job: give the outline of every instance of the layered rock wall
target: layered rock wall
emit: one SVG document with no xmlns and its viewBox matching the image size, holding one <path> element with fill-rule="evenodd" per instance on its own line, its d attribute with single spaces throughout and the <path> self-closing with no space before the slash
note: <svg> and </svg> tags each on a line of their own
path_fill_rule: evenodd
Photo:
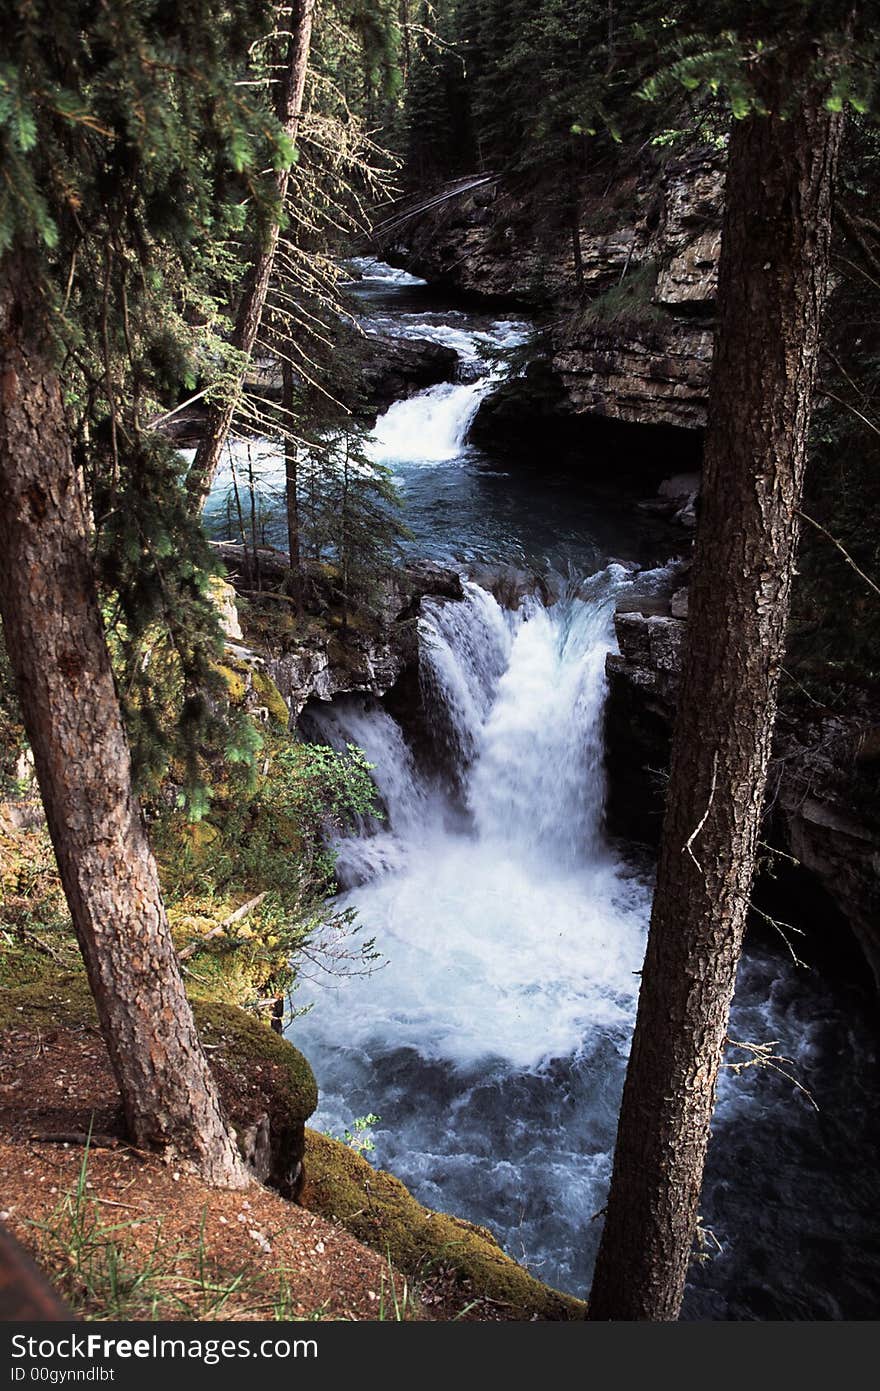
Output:
<svg viewBox="0 0 880 1391">
<path fill-rule="evenodd" d="M 778 721 L 768 788 L 765 838 L 818 884 L 849 925 L 880 989 L 880 826 L 873 797 L 880 758 L 880 734 L 863 721 L 824 714 L 811 721 L 787 719 L 783 711 Z M 611 833 L 655 844 L 661 832 L 673 725 L 678 697 L 686 620 L 672 616 L 672 607 L 663 613 L 618 612 L 615 623 L 619 651 L 607 657 L 606 751 L 609 777 L 608 822 Z"/>
<path fill-rule="evenodd" d="M 724 151 L 703 148 L 661 167 L 652 154 L 637 171 L 623 169 L 601 197 L 584 197 L 575 256 L 575 235 L 536 215 L 523 194 L 514 194 L 499 180 L 442 203 L 405 223 L 383 252 L 418 274 L 458 292 L 514 300 L 555 313 L 548 335 L 547 360 L 558 378 L 570 415 L 597 415 L 635 423 L 700 428 L 705 424 L 717 273 L 724 174 Z"/>
</svg>

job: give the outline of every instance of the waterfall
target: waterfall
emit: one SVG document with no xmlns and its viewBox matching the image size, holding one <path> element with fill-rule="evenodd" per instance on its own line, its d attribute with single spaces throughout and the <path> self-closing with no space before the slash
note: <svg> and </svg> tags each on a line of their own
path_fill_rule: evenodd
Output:
<svg viewBox="0 0 880 1391">
<path fill-rule="evenodd" d="M 570 1271 L 583 1257 L 572 1244 L 580 1227 L 602 1205 L 643 948 L 648 890 L 616 863 L 602 841 L 601 726 L 605 654 L 612 644 L 611 611 L 625 572 L 612 567 L 548 608 L 527 597 L 516 611 L 505 611 L 484 588 L 466 583 L 464 602 L 427 602 L 420 626 L 423 692 L 457 773 L 457 794 L 417 769 L 399 728 L 383 709 L 351 697 L 313 715 L 330 743 L 356 742 L 367 751 L 388 816 L 386 823 L 337 847 L 351 888 L 340 905 L 354 908 L 388 963 L 371 978 L 345 980 L 322 991 L 315 1009 L 295 1026 L 293 1036 L 314 1063 L 323 1095 L 318 1123 L 339 1134 L 355 1115 L 373 1111 L 384 1118 L 376 1134 L 377 1156 L 428 1202 L 488 1222 L 513 1246 L 525 1240 L 542 1252 L 552 1240 L 558 1271 Z M 532 1209 L 523 1194 L 540 1171 L 542 1197 Z"/>
<path fill-rule="evenodd" d="M 469 383 L 440 383 L 410 398 L 395 402 L 379 420 L 374 431 L 371 452 L 377 461 L 414 461 L 443 462 L 454 458 L 461 453 L 468 431 L 483 399 L 493 384 L 488 376 Z"/>
<path fill-rule="evenodd" d="M 602 748 L 601 713 L 605 687 L 605 657 L 612 644 L 609 602 L 592 604 L 583 597 L 562 601 L 549 610 L 535 600 L 527 602 L 512 644 L 509 664 L 498 684 L 497 695 L 480 737 L 467 797 L 481 838 L 517 848 L 521 855 L 574 868 L 603 854 L 602 825 L 605 787 Z"/>
<path fill-rule="evenodd" d="M 475 756 L 482 726 L 489 712 L 500 679 L 509 660 L 512 643 L 512 625 L 493 596 L 477 584 L 465 583 L 464 603 L 425 602 L 420 622 L 421 680 L 423 705 L 431 712 L 433 739 L 449 767 L 458 774 L 468 767 Z"/>
<path fill-rule="evenodd" d="M 514 565 L 552 575 L 552 604 L 525 597 L 516 609 L 502 607 L 487 589 L 468 582 L 462 602 L 425 601 L 419 627 L 422 697 L 434 738 L 433 756 L 417 762 L 402 730 L 377 700 L 357 696 L 311 705 L 301 726 L 308 737 L 365 748 L 383 811 L 337 844 L 342 908 L 353 908 L 386 962 L 374 976 L 300 987 L 315 1008 L 290 1028 L 315 1068 L 322 1098 L 315 1124 L 339 1136 L 355 1117 L 378 1112 L 375 1157 L 428 1205 L 490 1226 L 507 1250 L 549 1283 L 581 1295 L 588 1289 L 604 1206 L 648 916 L 650 889 L 603 838 L 602 705 L 614 594 L 628 581 L 616 566 L 568 588 L 559 572 L 588 574 L 604 554 L 650 559 L 641 528 L 609 514 L 601 498 L 553 486 L 544 468 L 535 482 L 464 444 L 467 428 L 492 375 L 492 350 L 512 345 L 522 327 L 427 301 L 417 283 L 381 263 L 363 261 L 356 289 L 366 331 L 432 338 L 457 348 L 462 379 L 396 404 L 379 423 L 374 450 L 389 461 L 405 494 L 415 553 L 499 577 Z M 795 972 L 781 951 L 751 941 L 741 965 L 729 1030 L 734 1039 L 778 1042 L 823 1109 L 820 1119 L 786 1076 L 761 1068 L 722 1073 L 700 1212 L 724 1253 L 690 1270 L 687 1318 L 870 1318 L 877 1309 L 875 1156 L 878 1140 L 875 1026 L 860 999 L 817 972 Z M 642 571 L 637 591 L 651 591 L 652 577 Z M 555 454 L 551 436 L 545 457 L 552 476 Z"/>
<path fill-rule="evenodd" d="M 444 323 L 433 323 L 430 315 L 412 315 L 410 322 L 393 321 L 396 336 L 407 338 L 426 338 L 457 349 L 462 374 L 468 377 L 467 381 L 441 383 L 394 403 L 376 423 L 370 450 L 377 461 L 393 463 L 450 461 L 461 455 L 471 425 L 483 400 L 503 378 L 507 370 L 502 361 L 491 362 L 493 354 L 509 351 L 525 341 L 529 331 L 527 325 L 513 320 L 498 320 L 489 331 L 467 332 Z M 374 319 L 371 328 L 388 330 L 388 320 Z"/>
</svg>

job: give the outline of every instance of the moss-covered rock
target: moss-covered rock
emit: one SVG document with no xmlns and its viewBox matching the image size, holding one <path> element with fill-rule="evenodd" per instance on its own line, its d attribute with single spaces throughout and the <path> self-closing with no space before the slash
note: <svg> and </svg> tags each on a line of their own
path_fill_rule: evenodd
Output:
<svg viewBox="0 0 880 1391">
<path fill-rule="evenodd" d="M 305 1122 L 317 1106 L 317 1086 L 309 1063 L 294 1046 L 237 1006 L 196 1000 L 191 1002 L 200 1038 L 208 1047 L 209 1058 L 227 1114 L 236 1131 L 242 1152 L 259 1178 L 287 1197 L 295 1197 L 302 1185 Z M 24 973 L 31 978 L 0 990 L 0 1030 L 14 1027 L 79 1028 L 98 1024 L 94 1003 L 84 971 L 61 972 L 46 961 L 28 961 Z"/>
<path fill-rule="evenodd" d="M 218 1002 L 194 1002 L 193 1008 L 201 1040 L 211 1048 L 220 1046 L 228 1057 L 240 1067 L 262 1070 L 263 1076 L 268 1068 L 275 1079 L 274 1090 L 289 1112 L 305 1122 L 316 1109 L 318 1098 L 317 1086 L 311 1067 L 303 1055 L 287 1040 L 238 1007 Z"/>
<path fill-rule="evenodd" d="M 511 1317 L 524 1319 L 567 1320 L 584 1318 L 585 1304 L 542 1284 L 503 1252 L 489 1231 L 422 1206 L 398 1179 L 383 1171 L 376 1171 L 359 1155 L 339 1141 L 308 1129 L 306 1133 L 306 1181 L 300 1199 L 305 1207 L 338 1222 L 360 1240 L 389 1258 L 393 1266 L 417 1283 L 439 1269 L 451 1274 L 460 1290 L 463 1305 L 473 1299 L 484 1299 L 505 1307 Z"/>
<path fill-rule="evenodd" d="M 243 702 L 247 691 L 246 673 L 243 669 L 243 664 L 223 663 L 217 663 L 217 670 L 226 683 L 232 705 L 238 705 Z"/>
<path fill-rule="evenodd" d="M 192 1002 L 201 1041 L 206 1044 L 226 1111 L 237 1131 L 241 1151 L 259 1179 L 286 1196 L 294 1199 L 302 1188 L 305 1141 L 305 1122 L 317 1107 L 318 1094 L 314 1075 L 308 1061 L 293 1045 L 237 1006 L 213 1002 Z"/>
<path fill-rule="evenodd" d="M 270 718 L 277 724 L 286 729 L 290 722 L 290 711 L 278 687 L 270 676 L 265 670 L 255 667 L 252 673 L 252 689 L 255 695 L 268 711 Z"/>
</svg>

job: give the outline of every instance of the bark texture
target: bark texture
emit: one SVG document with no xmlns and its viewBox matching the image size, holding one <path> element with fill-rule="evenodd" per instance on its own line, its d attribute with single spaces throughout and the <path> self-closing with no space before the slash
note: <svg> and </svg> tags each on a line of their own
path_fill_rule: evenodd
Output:
<svg viewBox="0 0 880 1391">
<path fill-rule="evenodd" d="M 688 634 L 657 883 L 632 1051 L 625 1086 L 607 1214 L 590 1300 L 592 1320 L 675 1320 L 680 1309 L 692 1247 L 716 1085 L 746 920 L 767 773 L 794 566 L 807 437 L 828 271 L 832 194 L 841 120 L 824 109 L 822 92 L 812 91 L 786 121 L 773 114 L 735 122 L 730 145 L 719 285 L 719 332 L 713 368 L 702 499 L 689 604 Z M 766 73 L 765 103 L 774 114 L 788 95 L 785 72 Z"/>
<path fill-rule="evenodd" d="M 303 612 L 303 580 L 300 545 L 299 485 L 298 472 L 298 445 L 290 432 L 293 421 L 294 399 L 294 377 L 292 364 L 285 358 L 282 364 L 282 405 L 287 425 L 284 447 L 285 453 L 285 491 L 289 562 L 290 566 L 290 587 L 298 612 Z"/>
<path fill-rule="evenodd" d="M 276 112 L 290 140 L 295 141 L 301 116 L 311 41 L 315 4 L 315 0 L 291 0 L 289 21 L 290 28 L 284 76 L 279 88 Z M 237 312 L 232 346 L 249 358 L 256 344 L 273 270 L 280 233 L 280 223 L 275 221 L 258 251 Z M 201 509 L 210 491 L 233 420 L 242 386 L 240 378 L 236 389 L 223 402 L 212 405 L 188 477 L 188 487 L 195 507 Z M 283 210 L 289 187 L 289 170 L 283 170 L 277 176 L 278 205 Z"/>
<path fill-rule="evenodd" d="M 152 854 L 131 782 L 130 753 L 122 723 L 96 592 L 89 521 L 83 485 L 74 466 L 59 384 L 37 333 L 42 309 L 26 262 L 7 258 L 0 274 L 0 611 L 59 871 L 123 1101 L 130 1137 L 140 1147 L 170 1151 L 194 1163 L 210 1181 L 229 1187 L 249 1182 L 225 1119 L 182 984 Z"/>
</svg>

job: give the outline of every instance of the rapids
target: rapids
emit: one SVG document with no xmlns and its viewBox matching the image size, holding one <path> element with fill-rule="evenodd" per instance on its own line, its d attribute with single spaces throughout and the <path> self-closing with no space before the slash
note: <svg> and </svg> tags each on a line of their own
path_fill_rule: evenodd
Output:
<svg viewBox="0 0 880 1391">
<path fill-rule="evenodd" d="M 358 696 L 309 704 L 300 724 L 303 737 L 365 749 L 385 814 L 336 845 L 343 906 L 354 908 L 385 958 L 377 972 L 300 991 L 315 1006 L 289 1030 L 314 1065 L 322 1097 L 315 1124 L 339 1136 L 359 1116 L 378 1112 L 373 1159 L 399 1176 L 424 1203 L 491 1226 L 507 1250 L 549 1283 L 585 1295 L 597 1247 L 650 907 L 650 868 L 604 832 L 603 702 L 614 605 L 634 579 L 612 556 L 640 562 L 639 594 L 659 582 L 676 541 L 637 515 L 612 462 L 613 487 L 598 491 L 558 458 L 551 439 L 540 460 L 488 458 L 467 442 L 472 416 L 505 370 L 505 355 L 527 338 L 528 324 L 441 304 L 424 283 L 375 261 L 361 260 L 355 290 L 365 331 L 434 338 L 457 347 L 460 378 L 393 405 L 374 428 L 373 456 L 390 466 L 403 496 L 413 553 L 456 565 L 468 578 L 464 603 L 426 602 L 420 625 L 422 695 L 435 745 L 425 760 L 381 703 Z M 730 1030 L 733 1039 L 776 1043 L 820 1110 L 783 1074 L 754 1068 L 722 1074 L 702 1204 L 707 1259 L 693 1265 L 684 1312 L 690 1319 L 862 1318 L 875 1316 L 880 1296 L 877 1155 L 880 1132 L 875 1020 L 862 986 L 794 967 L 783 943 L 770 934 L 749 945 L 741 967 Z M 490 591 L 494 576 L 513 572 L 522 598 L 517 610 L 503 608 Z"/>
</svg>

